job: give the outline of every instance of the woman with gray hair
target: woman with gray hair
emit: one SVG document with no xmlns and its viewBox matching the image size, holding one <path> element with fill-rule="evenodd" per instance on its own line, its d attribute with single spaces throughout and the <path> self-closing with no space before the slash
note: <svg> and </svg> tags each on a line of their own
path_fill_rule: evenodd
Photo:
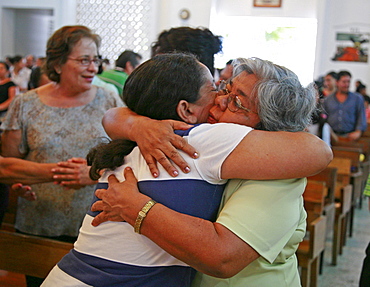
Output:
<svg viewBox="0 0 370 287">
<path fill-rule="evenodd" d="M 251 108 L 249 114 L 250 117 L 259 116 L 255 119 L 259 122 L 253 125 L 254 129 L 273 131 L 291 131 L 289 132 L 303 131 L 311 122 L 311 116 L 315 108 L 316 96 L 316 92 L 315 87 L 311 84 L 305 89 L 300 83 L 296 74 L 286 68 L 258 58 L 239 58 L 233 61 L 234 69 L 234 78 L 243 73 L 255 75 L 258 80 L 252 90 L 251 95 L 245 95 Z M 229 93 L 233 80 L 227 82 L 223 82 L 219 88 L 222 92 L 218 95 L 229 94 L 228 99 L 230 102 L 233 96 L 235 104 L 235 97 Z M 225 113 L 224 117 L 229 115 Z M 222 121 L 222 118 L 217 121 Z"/>
<path fill-rule="evenodd" d="M 150 202 L 152 198 L 139 192 L 136 179 L 131 169 L 124 170 L 125 181 L 120 184 L 115 176 L 108 177 L 109 189 L 96 190 L 97 197 L 103 199 L 93 204 L 92 211 L 104 210 L 91 222 L 95 226 L 105 221 L 125 221 L 136 228 L 140 225 L 140 232 L 172 255 L 198 270 L 193 286 L 301 286 L 295 252 L 305 233 L 306 219 L 302 196 L 306 182 L 306 178 L 266 180 L 256 177 L 251 180 L 233 179 L 229 180 L 223 195 L 217 221 L 213 222 L 177 212 L 159 203 L 149 208 L 145 202 Z M 234 76 L 216 99 L 215 106 L 211 108 L 209 121 L 213 123 L 226 122 L 252 126 L 274 131 L 302 131 L 310 121 L 311 114 L 315 106 L 315 91 L 313 87 L 305 88 L 301 86 L 296 75 L 286 68 L 258 59 L 239 60 Z M 153 132 L 152 121 L 140 118 L 135 124 L 135 116 L 131 114 L 122 118 L 122 108 L 108 111 L 104 121 L 106 129 L 115 131 L 115 137 L 122 132 L 122 127 L 127 130 L 122 134 L 139 143 L 166 138 L 171 138 L 167 132 L 155 136 Z M 256 172 L 256 165 L 268 159 L 270 152 L 260 154 L 253 152 L 248 153 L 248 148 L 255 149 L 259 146 L 272 152 L 279 148 L 277 142 L 264 143 L 256 141 L 243 150 L 243 158 L 247 154 L 250 158 L 242 163 L 236 159 L 232 161 L 225 161 L 220 168 L 222 179 L 238 178 L 241 173 Z M 287 161 L 280 160 L 274 165 L 258 171 L 265 177 L 274 173 L 276 178 L 285 178 L 275 174 L 287 168 Z M 253 130 L 244 138 L 255 139 L 270 132 Z M 302 170 L 300 160 L 290 162 L 290 167 Z M 237 147 L 229 156 L 242 151 Z M 125 120 L 130 123 L 126 127 L 121 120 Z M 290 146 L 285 152 L 293 152 Z M 287 132 L 286 136 L 293 135 Z"/>
</svg>

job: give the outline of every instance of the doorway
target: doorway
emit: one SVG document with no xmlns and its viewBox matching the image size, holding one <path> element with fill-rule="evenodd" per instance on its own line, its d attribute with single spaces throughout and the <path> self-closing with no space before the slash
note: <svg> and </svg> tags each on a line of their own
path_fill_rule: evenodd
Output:
<svg viewBox="0 0 370 287">
<path fill-rule="evenodd" d="M 317 25 L 317 20 L 309 18 L 256 17 L 248 16 L 217 16 L 211 18 L 211 23 L 210 27 L 212 32 L 223 37 L 223 53 L 215 57 L 215 64 L 217 68 L 223 68 L 226 62 L 237 57 L 245 57 L 243 58 L 256 57 L 271 61 L 276 64 L 284 66 L 295 72 L 304 86 L 313 81 L 313 76 L 315 56 Z"/>
<path fill-rule="evenodd" d="M 45 56 L 46 43 L 54 29 L 54 13 L 52 9 L 29 9 L 7 8 L 2 8 L 2 27 L 1 50 L 1 55 L 3 59 L 7 56 L 21 55 L 24 56 L 31 54 L 37 57 Z"/>
</svg>

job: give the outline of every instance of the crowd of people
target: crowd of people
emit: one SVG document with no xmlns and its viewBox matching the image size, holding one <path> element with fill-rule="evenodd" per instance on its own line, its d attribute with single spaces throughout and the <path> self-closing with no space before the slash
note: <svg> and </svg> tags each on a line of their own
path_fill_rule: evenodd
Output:
<svg viewBox="0 0 370 287">
<path fill-rule="evenodd" d="M 47 41 L 46 57 L 40 58 L 16 56 L 0 63 L 0 92 L 7 91 L 0 95 L 1 133 L 0 182 L 17 184 L 12 191 L 19 194 L 15 227 L 17 232 L 76 243 L 73 248 L 54 268 L 46 279 L 27 276 L 27 286 L 301 286 L 295 253 L 306 232 L 306 216 L 302 197 L 307 177 L 323 170 L 333 158 L 329 143 L 324 141 L 323 130 L 328 130 L 332 138 L 341 137 L 356 140 L 366 128 L 364 84 L 360 83 L 356 94 L 349 91 L 351 75 L 348 71 L 331 72 L 326 75 L 323 90 L 313 84 L 304 88 L 295 74 L 286 68 L 258 58 L 238 58 L 227 62 L 224 69 L 217 70 L 214 66 L 214 55 L 222 51 L 222 38 L 205 28 L 178 27 L 163 31 L 152 45 L 152 58 L 142 63 L 142 55 L 127 49 L 118 56 L 113 68 L 105 69 L 99 51 L 101 38 L 86 26 L 62 26 Z M 3 162 L 13 171 L 2 177 L 1 170 Z M 325 129 L 310 130 L 314 124 L 325 125 Z M 317 102 L 317 91 L 323 92 Z"/>
<path fill-rule="evenodd" d="M 324 76 L 321 81 L 315 81 L 318 87 L 319 97 L 318 104 L 318 109 L 313 118 L 313 125 L 308 129 L 326 141 L 329 145 L 336 142 L 341 138 L 351 141 L 357 141 L 366 130 L 368 122 L 370 122 L 370 108 L 369 106 L 370 98 L 366 93 L 366 85 L 360 81 L 356 81 L 356 90 L 353 92 L 350 91 L 352 76 L 350 72 L 346 70 L 342 70 L 338 72 L 330 71 Z"/>
<path fill-rule="evenodd" d="M 0 61 L 0 120 L 4 117 L 8 108 L 14 97 L 14 96 L 37 88 L 51 82 L 44 68 L 44 65 L 46 61 L 46 57 L 42 56 L 38 57 L 30 54 L 25 56 L 20 55 L 10 56 L 6 56 L 4 61 Z M 100 80 L 99 76 L 95 76 L 93 83 L 94 85 L 103 87 L 119 95 L 121 94 L 123 85 L 121 85 L 121 91 L 107 81 L 105 82 Z M 97 75 L 99 75 L 105 71 L 103 70 L 112 70 L 109 65 L 109 59 L 103 59 L 99 64 Z M 141 55 L 137 54 L 140 59 L 141 59 Z"/>
</svg>

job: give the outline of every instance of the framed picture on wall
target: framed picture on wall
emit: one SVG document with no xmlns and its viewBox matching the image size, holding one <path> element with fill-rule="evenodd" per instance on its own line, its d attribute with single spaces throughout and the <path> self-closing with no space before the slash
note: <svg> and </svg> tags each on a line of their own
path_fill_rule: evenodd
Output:
<svg viewBox="0 0 370 287">
<path fill-rule="evenodd" d="M 370 37 L 370 33 L 365 33 L 367 32 L 361 33 L 341 32 L 337 32 L 336 35 L 337 46 L 336 49 L 335 54 L 332 58 L 332 62 L 333 61 L 361 62 L 366 63 L 368 62 L 368 56 Z"/>
<path fill-rule="evenodd" d="M 281 7 L 281 4 L 282 0 L 254 0 L 254 7 Z"/>
</svg>

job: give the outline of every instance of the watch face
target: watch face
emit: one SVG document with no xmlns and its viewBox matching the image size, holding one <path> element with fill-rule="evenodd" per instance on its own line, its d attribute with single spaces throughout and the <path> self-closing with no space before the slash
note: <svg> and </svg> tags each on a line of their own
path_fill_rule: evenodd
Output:
<svg viewBox="0 0 370 287">
<path fill-rule="evenodd" d="M 181 11 L 180 9 L 179 15 L 181 19 L 185 20 L 190 18 L 190 11 L 187 9 L 182 9 Z"/>
</svg>

